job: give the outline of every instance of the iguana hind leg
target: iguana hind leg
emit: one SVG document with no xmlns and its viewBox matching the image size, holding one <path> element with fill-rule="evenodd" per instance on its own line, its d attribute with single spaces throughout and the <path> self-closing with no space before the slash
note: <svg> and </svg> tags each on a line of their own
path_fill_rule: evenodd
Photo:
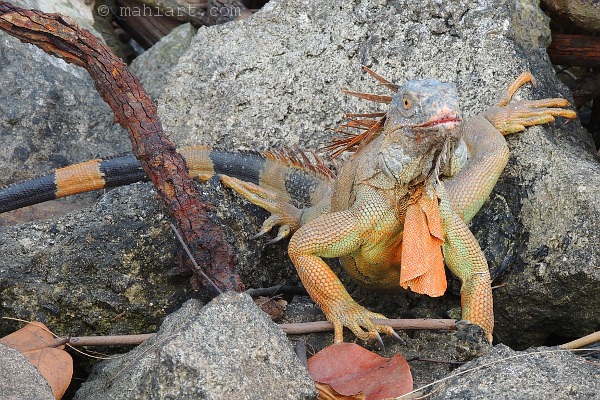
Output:
<svg viewBox="0 0 600 400">
<path fill-rule="evenodd" d="M 252 183 L 247 182 L 225 175 L 220 175 L 221 182 L 226 186 L 232 189 L 252 203 L 263 208 L 272 214 L 265 220 L 261 228 L 255 237 L 259 237 L 272 230 L 275 226 L 279 226 L 278 234 L 270 243 L 276 242 L 286 237 L 300 227 L 301 221 L 302 211 L 285 200 L 276 192 L 261 187 Z"/>
</svg>

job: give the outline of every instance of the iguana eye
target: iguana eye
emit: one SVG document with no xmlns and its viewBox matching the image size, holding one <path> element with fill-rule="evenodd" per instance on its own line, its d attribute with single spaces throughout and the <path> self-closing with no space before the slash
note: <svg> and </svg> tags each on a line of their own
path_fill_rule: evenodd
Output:
<svg viewBox="0 0 600 400">
<path fill-rule="evenodd" d="M 408 98 L 404 97 L 403 100 L 404 107 L 407 109 L 411 107 L 412 104 Z"/>
</svg>

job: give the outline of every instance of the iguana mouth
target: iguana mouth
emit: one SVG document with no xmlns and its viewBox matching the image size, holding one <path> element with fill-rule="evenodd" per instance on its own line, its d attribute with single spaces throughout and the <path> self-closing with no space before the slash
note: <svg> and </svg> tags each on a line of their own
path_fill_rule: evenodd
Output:
<svg viewBox="0 0 600 400">
<path fill-rule="evenodd" d="M 448 129 L 454 128 L 463 121 L 457 114 L 453 113 L 451 114 L 439 114 L 434 116 L 429 120 L 425 123 L 413 126 L 416 128 L 428 128 L 433 127 L 442 126 Z"/>
</svg>

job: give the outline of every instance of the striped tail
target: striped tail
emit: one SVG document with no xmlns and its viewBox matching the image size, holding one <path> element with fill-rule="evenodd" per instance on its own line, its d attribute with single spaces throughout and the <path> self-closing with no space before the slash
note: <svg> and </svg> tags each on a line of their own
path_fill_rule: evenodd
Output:
<svg viewBox="0 0 600 400">
<path fill-rule="evenodd" d="M 178 150 L 186 160 L 191 176 L 196 179 L 205 180 L 220 174 L 232 176 L 274 191 L 301 207 L 307 207 L 318 201 L 319 187 L 330 182 L 335 176 L 317 156 L 313 162 L 301 150 L 293 151 L 289 149 L 259 152 L 232 152 L 217 150 L 204 146 L 183 147 Z M 0 213 L 71 195 L 148 180 L 138 160 L 132 154 L 93 160 L 61 168 L 43 176 L 11 185 L 0 189 Z"/>
</svg>

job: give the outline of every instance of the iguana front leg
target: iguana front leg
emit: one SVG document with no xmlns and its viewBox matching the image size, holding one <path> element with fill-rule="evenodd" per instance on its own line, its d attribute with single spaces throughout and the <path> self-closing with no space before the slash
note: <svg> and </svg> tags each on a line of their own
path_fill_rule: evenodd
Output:
<svg viewBox="0 0 600 400">
<path fill-rule="evenodd" d="M 288 249 L 289 256 L 295 266 L 304 286 L 313 300 L 320 306 L 327 318 L 334 326 L 334 342 L 339 343 L 343 341 L 343 326 L 347 327 L 358 337 L 363 340 L 376 339 L 381 342 L 378 332 L 389 334 L 398 337 L 391 327 L 373 323 L 371 319 L 386 319 L 383 315 L 369 311 L 352 299 L 339 279 L 322 258 L 341 257 L 357 252 L 363 243 L 363 228 L 355 209 L 343 211 L 322 215 L 312 220 L 298 230 L 291 238 Z"/>
<path fill-rule="evenodd" d="M 439 210 L 444 232 L 444 241 L 442 248 L 444 259 L 448 267 L 462 281 L 461 292 L 462 319 L 467 320 L 482 327 L 486 334 L 487 339 L 491 342 L 494 323 L 493 302 L 490 275 L 486 259 L 476 239 L 466 224 L 452 208 L 449 196 L 441 182 L 435 189 L 440 199 Z"/>
<path fill-rule="evenodd" d="M 384 315 L 371 312 L 352 299 L 339 279 L 321 257 L 331 258 L 346 256 L 359 250 L 364 241 L 363 235 L 373 220 L 369 213 L 357 210 L 358 206 L 348 210 L 332 213 L 319 213 L 319 206 L 314 210 L 309 209 L 301 210 L 288 203 L 275 192 L 265 189 L 254 184 L 231 177 L 222 175 L 220 181 L 254 204 L 272 213 L 261 228 L 259 235 L 268 231 L 276 225 L 280 225 L 279 233 L 273 241 L 280 239 L 291 232 L 295 232 L 290 241 L 288 249 L 289 257 L 295 266 L 303 284 L 311 297 L 321 308 L 334 327 L 334 341 L 338 343 L 343 341 L 343 326 L 347 327 L 358 337 L 363 340 L 374 339 L 381 341 L 378 332 L 398 336 L 391 327 L 373 323 L 371 319 L 385 319 Z M 313 214 L 302 218 L 303 214 Z"/>
<path fill-rule="evenodd" d="M 518 88 L 527 82 L 534 80 L 530 73 L 526 72 L 516 79 L 509 87 L 499 105 L 465 123 L 463 127 L 462 138 L 467 146 L 468 156 L 467 164 L 453 178 L 445 180 L 443 185 L 437 190 L 440 197 L 440 214 L 445 233 L 445 241 L 443 245 L 444 257 L 449 269 L 462 280 L 461 299 L 464 319 L 479 325 L 485 330 L 489 340 L 492 340 L 493 320 L 493 311 L 489 272 L 485 258 L 475 238 L 466 225 L 479 210 L 489 196 L 508 160 L 509 150 L 503 135 L 525 130 L 525 127 L 553 122 L 555 116 L 575 118 L 576 112 L 562 108 L 570 104 L 564 99 L 525 100 L 511 103 L 512 96 Z"/>
<path fill-rule="evenodd" d="M 515 92 L 524 84 L 528 82 L 536 83 L 530 72 L 524 72 L 508 88 L 505 95 L 498 105 L 464 123 L 461 136 L 467 147 L 468 159 L 467 163 L 453 178 L 445 180 L 445 184 L 453 209 L 465 222 L 469 222 L 487 199 L 505 167 L 509 156 L 509 150 L 503 135 L 522 131 L 531 126 L 553 122 L 556 115 L 571 119 L 576 117 L 576 112 L 563 108 L 569 105 L 567 100 L 559 98 L 510 102 Z"/>
</svg>

